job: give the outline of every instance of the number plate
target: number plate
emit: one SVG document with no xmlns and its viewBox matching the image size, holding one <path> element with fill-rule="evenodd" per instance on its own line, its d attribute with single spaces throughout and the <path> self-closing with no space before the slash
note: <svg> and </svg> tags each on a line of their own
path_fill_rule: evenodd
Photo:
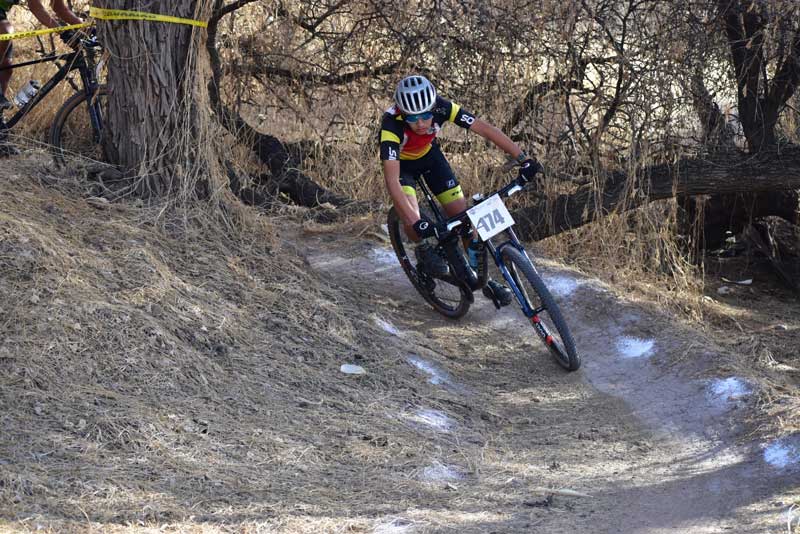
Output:
<svg viewBox="0 0 800 534">
<path fill-rule="evenodd" d="M 483 241 L 487 241 L 492 237 L 515 224 L 509 212 L 501 199 L 498 195 L 494 195 L 483 202 L 466 211 L 473 225 L 478 231 L 480 237 Z"/>
</svg>

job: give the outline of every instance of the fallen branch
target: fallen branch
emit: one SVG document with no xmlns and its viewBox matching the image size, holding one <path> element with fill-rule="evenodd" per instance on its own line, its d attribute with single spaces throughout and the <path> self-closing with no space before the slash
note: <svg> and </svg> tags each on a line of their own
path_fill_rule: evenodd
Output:
<svg viewBox="0 0 800 534">
<path fill-rule="evenodd" d="M 284 144 L 276 137 L 258 132 L 239 115 L 223 105 L 219 93 L 219 85 L 222 74 L 221 61 L 216 46 L 217 29 L 222 16 L 232 11 L 224 12 L 219 0 L 216 5 L 217 9 L 208 26 L 207 49 L 210 55 L 213 75 L 208 87 L 210 100 L 220 122 L 239 142 L 251 147 L 261 161 L 266 165 L 270 172 L 269 177 L 260 177 L 261 182 L 267 182 L 267 189 L 285 194 L 298 205 L 309 207 L 317 207 L 327 203 L 336 207 L 348 206 L 348 213 L 355 213 L 366 210 L 367 206 L 324 188 L 299 170 L 297 157 L 292 157 Z M 231 182 L 232 190 L 246 202 L 260 203 L 264 200 L 259 192 L 250 189 L 244 190 L 238 189 L 238 180 Z M 239 7 L 246 5 L 248 1 L 242 0 L 231 5 Z"/>
<path fill-rule="evenodd" d="M 513 213 L 521 235 L 528 239 L 539 240 L 595 221 L 612 213 L 619 213 L 639 207 L 653 201 L 680 196 L 689 196 L 800 190 L 800 147 L 791 147 L 779 152 L 764 153 L 757 157 L 749 157 L 740 153 L 717 154 L 713 159 L 690 159 L 682 160 L 673 165 L 660 165 L 644 169 L 639 175 L 630 178 L 623 173 L 615 173 L 609 176 L 601 192 L 589 185 L 580 187 L 574 193 L 545 198 L 528 207 L 517 210 Z"/>
</svg>

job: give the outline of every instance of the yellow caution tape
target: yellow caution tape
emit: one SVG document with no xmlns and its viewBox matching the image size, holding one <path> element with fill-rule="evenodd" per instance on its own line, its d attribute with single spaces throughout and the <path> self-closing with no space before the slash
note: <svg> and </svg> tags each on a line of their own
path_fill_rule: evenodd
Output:
<svg viewBox="0 0 800 534">
<path fill-rule="evenodd" d="M 110 20 L 142 20 L 164 22 L 191 25 L 206 28 L 208 24 L 202 21 L 136 11 L 109 9 L 90 7 L 90 16 L 97 19 Z M 83 23 L 58 27 L 5 34 L 0 34 L 0 41 L 5 41 L 17 39 L 28 38 L 71 30 L 84 28 L 92 25 L 92 23 Z"/>
<path fill-rule="evenodd" d="M 90 16 L 97 19 L 110 20 L 141 20 L 163 22 L 191 25 L 206 28 L 208 23 L 203 21 L 143 12 L 135 11 L 90 7 Z"/>
<path fill-rule="evenodd" d="M 0 41 L 5 41 L 9 40 L 33 37 L 43 35 L 88 27 L 92 23 L 83 23 L 81 24 L 76 24 L 52 28 L 19 32 L 8 34 L 0 34 Z"/>
</svg>

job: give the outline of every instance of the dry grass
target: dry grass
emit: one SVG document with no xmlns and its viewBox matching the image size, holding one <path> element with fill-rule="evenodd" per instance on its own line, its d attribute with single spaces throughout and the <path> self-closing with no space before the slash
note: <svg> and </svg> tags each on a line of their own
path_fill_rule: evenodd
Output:
<svg viewBox="0 0 800 534">
<path fill-rule="evenodd" d="M 412 385 L 412 370 L 398 360 L 399 348 L 387 343 L 373 320 L 368 292 L 350 297 L 308 275 L 302 262 L 280 246 L 272 225 L 259 217 L 249 225 L 262 231 L 236 235 L 210 224 L 201 212 L 190 220 L 174 220 L 133 204 L 92 204 L 75 194 L 66 180 L 56 190 L 35 181 L 47 173 L 36 159 L 1 172 L 4 192 L 0 199 L 0 370 L 2 435 L 0 444 L 0 506 L 5 518 L 20 521 L 0 529 L 120 530 L 180 522 L 192 514 L 195 532 L 212 531 L 230 521 L 257 532 L 266 518 L 283 517 L 275 527 L 284 532 L 325 531 L 325 517 L 343 500 L 358 504 L 360 485 L 341 486 L 329 479 L 328 466 L 335 466 L 336 475 L 374 480 L 387 490 L 387 503 L 399 499 L 410 481 L 396 478 L 388 459 L 404 451 L 371 443 L 371 436 L 399 435 L 395 424 L 384 412 L 402 413 L 407 405 L 401 392 Z M 366 377 L 349 379 L 337 371 L 344 361 L 358 361 L 376 371 Z M 402 442 L 408 454 L 432 446 L 419 438 Z M 330 517 L 329 524 L 342 526 L 341 518 Z M 345 524 L 364 524 L 363 518 Z"/>
<path fill-rule="evenodd" d="M 407 428 L 407 436 L 387 414 L 405 414 L 418 386 L 398 357 L 403 348 L 387 343 L 370 315 L 380 308 L 367 289 L 356 294 L 329 287 L 308 274 L 306 267 L 285 245 L 297 216 L 291 209 L 267 218 L 229 203 L 224 214 L 188 204 L 179 215 L 163 206 L 144 207 L 134 202 L 109 205 L 85 201 L 81 184 L 59 177 L 57 189 L 41 161 L 34 160 L 0 171 L 4 189 L 0 199 L 0 400 L 3 406 L 0 445 L 0 508 L 9 522 L 0 531 L 143 530 L 334 532 L 366 530 L 372 523 L 359 514 L 366 493 L 383 487 L 383 502 L 399 504 L 411 494 L 426 496 L 414 478 L 425 450 L 438 445 Z M 746 329 L 756 313 L 709 300 L 703 271 L 689 264 L 674 237 L 675 206 L 663 202 L 538 244 L 551 257 L 613 282 L 642 302 L 673 310 L 679 319 L 701 322 L 731 348 L 732 357 L 720 367 L 763 383 L 763 409 L 774 418 L 764 433 L 798 430 L 797 375 L 777 367 L 797 360 L 798 309 L 785 314 L 788 334 Z M 320 149 L 304 170 L 324 184 L 357 199 L 386 198 L 371 129 L 381 110 L 365 113 L 352 93 L 332 107 L 338 111 L 301 124 L 284 114 L 265 116 L 270 132 L 288 140 L 319 139 Z M 450 158 L 467 192 L 490 189 L 504 180 L 497 151 L 476 145 L 469 153 Z M 56 95 L 27 120 L 22 135 L 33 143 L 45 130 L 63 95 Z M 381 371 L 360 379 L 356 389 L 337 372 L 344 361 L 362 361 Z M 368 232 L 374 221 L 347 221 L 338 230 L 347 233 Z M 335 516 L 340 502 L 349 502 L 352 519 Z M 30 77 L 46 78 L 44 71 L 15 78 L 18 85 Z M 402 474 L 394 466 L 397 458 L 406 458 Z M 452 127 L 451 139 L 461 140 L 463 133 Z M 756 318 L 766 329 L 771 317 Z M 372 500 L 369 513 L 381 513 Z M 457 446 L 450 455 L 466 454 Z"/>
</svg>

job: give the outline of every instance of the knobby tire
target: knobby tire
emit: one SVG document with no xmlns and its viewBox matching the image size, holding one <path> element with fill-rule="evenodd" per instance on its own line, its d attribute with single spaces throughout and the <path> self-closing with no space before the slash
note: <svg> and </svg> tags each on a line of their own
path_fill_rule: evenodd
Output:
<svg viewBox="0 0 800 534">
<path fill-rule="evenodd" d="M 92 99 L 91 105 L 97 106 L 101 113 L 101 118 L 105 118 L 108 93 L 106 86 L 100 86 L 94 95 L 88 97 L 82 92 L 75 93 L 62 105 L 55 117 L 51 126 L 49 137 L 49 142 L 55 159 L 58 164 L 63 165 L 68 157 L 80 157 L 95 160 L 103 160 L 102 149 L 94 139 L 94 132 L 88 109 L 89 103 L 86 99 Z"/>
<path fill-rule="evenodd" d="M 438 295 L 435 287 L 432 292 L 425 286 L 412 260 L 413 250 L 406 250 L 406 242 L 403 238 L 404 232 L 402 223 L 395 209 L 391 208 L 388 214 L 387 223 L 390 239 L 396 256 L 406 275 L 419 293 L 437 312 L 451 319 L 457 319 L 466 314 L 469 309 L 471 302 L 464 289 L 453 285 L 445 281 L 437 279 L 433 280 L 436 286 L 440 284 L 447 284 L 450 290 L 459 294 L 458 301 L 454 304 L 447 303 Z"/>
<path fill-rule="evenodd" d="M 502 249 L 502 257 L 512 276 L 528 302 L 528 306 L 532 309 L 543 307 L 548 319 L 543 323 L 538 323 L 547 329 L 554 327 L 559 337 L 552 336 L 552 340 L 549 344 L 538 329 L 535 323 L 531 323 L 539 337 L 548 348 L 553 356 L 560 365 L 570 371 L 575 371 L 581 366 L 581 360 L 577 352 L 574 340 L 560 309 L 539 275 L 527 257 L 515 248 L 509 246 Z M 527 281 L 538 297 L 538 304 L 525 290 L 524 281 L 522 277 Z M 543 317 L 537 317 L 541 321 Z M 553 325 L 545 324 L 549 322 Z"/>
</svg>

